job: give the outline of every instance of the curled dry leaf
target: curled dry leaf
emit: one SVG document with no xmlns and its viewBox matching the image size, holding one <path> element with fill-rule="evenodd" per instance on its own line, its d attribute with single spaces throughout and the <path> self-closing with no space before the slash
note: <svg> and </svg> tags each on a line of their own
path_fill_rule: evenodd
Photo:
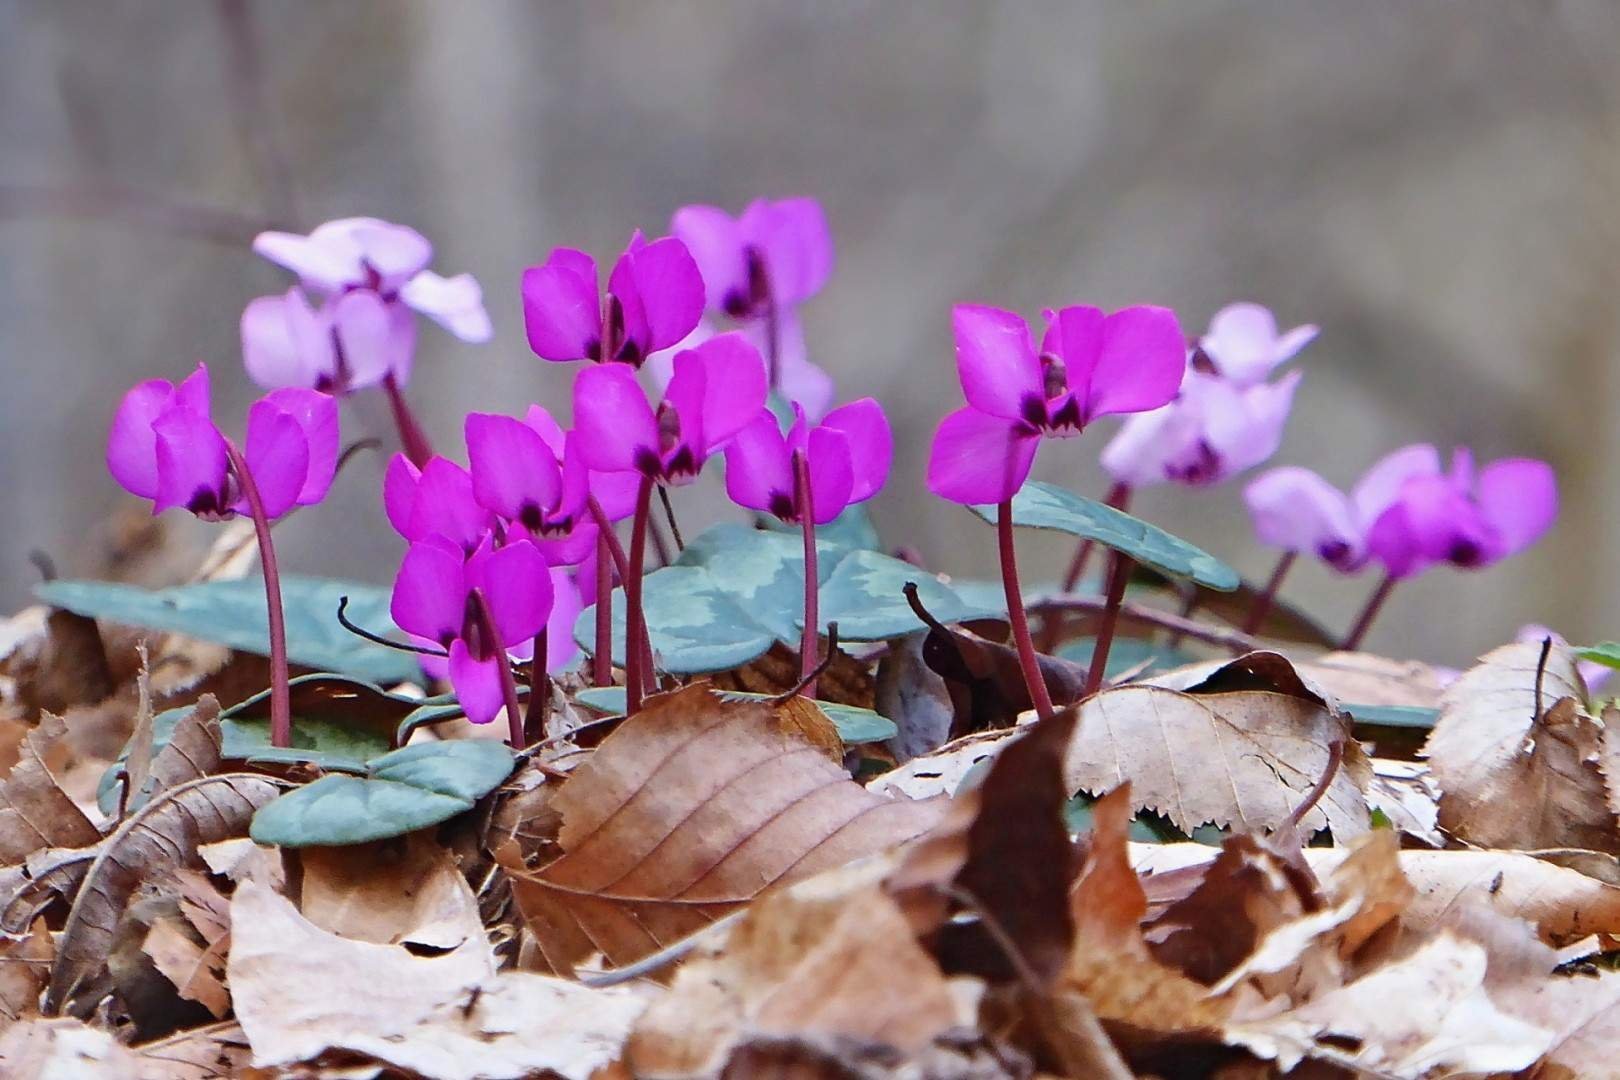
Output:
<svg viewBox="0 0 1620 1080">
<path fill-rule="evenodd" d="M 879 662 L 875 678 L 874 709 L 896 723 L 897 733 L 886 745 L 898 761 L 903 763 L 939 748 L 948 740 L 954 716 L 951 694 L 943 678 L 926 664 L 921 652 L 928 633 L 914 633 L 894 641 Z"/>
<path fill-rule="evenodd" d="M 59 785 L 46 766 L 43 758 L 50 746 L 64 735 L 66 728 L 60 717 L 47 713 L 42 715 L 39 725 L 24 738 L 18 763 L 0 783 L 0 866 L 16 865 L 41 848 L 74 848 L 95 844 L 102 835 Z"/>
<path fill-rule="evenodd" d="M 230 995 L 224 984 L 225 954 L 220 946 L 227 944 L 219 939 L 213 942 L 199 941 L 178 918 L 160 918 L 153 921 L 140 946 L 161 974 L 171 982 L 182 998 L 202 1004 L 217 1019 L 225 1016 L 230 1007 Z"/>
<path fill-rule="evenodd" d="M 1603 752 L 1604 726 L 1584 711 L 1585 692 L 1572 650 L 1554 642 L 1541 663 L 1543 646 L 1534 642 L 1499 647 L 1462 675 L 1443 697 L 1440 717 L 1424 748 L 1440 791 L 1439 824 L 1451 834 L 1478 846 L 1511 849 L 1576 848 L 1620 854 L 1620 832 L 1599 761 Z"/>
<path fill-rule="evenodd" d="M 630 989 L 598 989 L 527 973 L 496 974 L 493 953 L 484 938 L 474 908 L 461 945 L 437 956 L 419 956 L 404 947 L 355 941 L 325 932 L 301 916 L 289 901 L 251 881 L 238 887 L 232 903 L 232 942 L 228 972 L 238 1018 L 251 1046 L 255 1066 L 267 1068 L 311 1061 L 330 1050 L 363 1055 L 408 1073 L 449 1080 L 541 1074 L 588 1080 L 618 1060 L 623 1042 L 646 1002 Z"/>
<path fill-rule="evenodd" d="M 46 995 L 46 1013 L 53 1013 L 65 1007 L 80 1015 L 89 1013 L 109 987 L 104 961 L 127 902 L 141 882 L 159 872 L 184 866 L 194 858 L 199 845 L 245 834 L 254 812 L 279 794 L 283 784 L 256 774 L 225 774 L 200 778 L 167 790 L 125 821 L 105 839 L 80 888 L 57 944 L 58 952 Z"/>
<path fill-rule="evenodd" d="M 892 847 L 925 831 L 939 819 L 944 803 L 886 799 L 860 788 L 824 751 L 825 734 L 804 726 L 827 723 L 817 710 L 784 710 L 759 700 L 725 701 L 700 684 L 656 699 L 614 731 L 550 799 L 550 810 L 562 816 L 558 842 L 564 854 L 535 873 L 508 865 L 518 906 L 550 970 L 565 972 L 594 952 L 616 967 L 630 963 L 694 932 L 767 888 Z"/>
<path fill-rule="evenodd" d="M 1372 778 L 1365 794 L 1371 808 L 1382 813 L 1396 831 L 1434 848 L 1444 847 L 1447 841 L 1438 828 L 1438 804 L 1440 793 L 1427 766 L 1420 763 L 1386 758 L 1375 757 L 1370 759 Z"/>
</svg>

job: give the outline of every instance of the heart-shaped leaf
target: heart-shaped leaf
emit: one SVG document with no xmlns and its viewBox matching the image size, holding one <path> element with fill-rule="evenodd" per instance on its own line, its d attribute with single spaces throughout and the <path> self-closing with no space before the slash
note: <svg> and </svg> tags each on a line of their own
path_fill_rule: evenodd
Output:
<svg viewBox="0 0 1620 1080">
<path fill-rule="evenodd" d="M 1015 525 L 1057 530 L 1100 543 L 1168 575 L 1191 580 L 1212 589 L 1228 592 L 1237 588 L 1241 580 L 1237 572 L 1208 553 L 1155 526 L 1095 500 L 1088 499 L 1051 484 L 1035 481 L 1025 483 L 1011 503 Z M 997 523 L 997 506 L 970 506 L 971 511 L 990 524 Z"/>
<path fill-rule="evenodd" d="M 648 574 L 643 581 L 643 601 L 652 644 L 659 667 L 676 675 L 697 674 L 733 669 L 765 653 L 777 639 L 773 632 L 757 623 L 715 583 L 708 572 L 699 566 L 670 566 Z M 614 662 L 622 666 L 625 654 L 625 600 L 623 590 L 615 591 L 612 610 Z M 583 610 L 574 627 L 575 641 L 588 650 L 594 647 L 595 605 Z"/>
<path fill-rule="evenodd" d="M 802 538 L 796 533 L 760 530 L 734 524 L 724 524 L 711 528 L 690 542 L 675 562 L 676 566 L 701 568 L 709 572 L 710 585 L 736 603 L 754 623 L 772 633 L 780 640 L 796 643 L 803 604 L 804 570 Z M 818 581 L 824 583 L 848 548 L 818 539 Z"/>
<path fill-rule="evenodd" d="M 1139 679 L 1155 675 L 1195 662 L 1197 658 L 1174 647 L 1137 638 L 1116 638 L 1113 642 L 1107 658 L 1105 677 L 1112 682 L 1128 672 L 1134 672 L 1133 678 Z M 1083 637 L 1067 643 L 1056 654 L 1061 658 L 1083 666 L 1089 666 L 1095 645 L 1095 637 Z"/>
<path fill-rule="evenodd" d="M 129 625 L 178 633 L 262 656 L 270 653 L 263 581 L 251 578 L 178 586 L 154 591 L 126 584 L 81 580 L 56 580 L 36 586 L 36 595 L 45 603 L 83 615 Z M 353 582 L 285 575 L 281 580 L 288 658 L 294 664 L 382 683 L 406 681 L 420 676 L 412 656 L 371 643 L 346 631 L 335 617 L 340 596 L 349 596 L 348 617 L 377 633 L 398 635 L 389 615 L 389 590 Z"/>
<path fill-rule="evenodd" d="M 840 639 L 855 641 L 884 640 L 909 634 L 925 627 L 908 604 L 904 586 L 914 582 L 922 605 L 939 620 L 947 622 L 1005 614 L 1005 604 L 998 589 L 993 602 L 989 590 L 979 590 L 971 604 L 934 574 L 909 563 L 877 552 L 856 551 L 841 560 L 820 593 L 820 621 L 824 625 L 837 621 Z"/>
<path fill-rule="evenodd" d="M 815 704 L 835 726 L 842 741 L 847 745 L 885 741 L 897 734 L 897 726 L 891 721 L 872 710 L 813 698 Z M 623 714 L 626 700 L 624 687 L 590 687 L 575 694 L 576 702 L 594 710 L 610 715 Z M 738 691 L 716 691 L 724 700 L 770 700 L 770 695 Z"/>
<path fill-rule="evenodd" d="M 416 744 L 372 760 L 364 776 L 327 776 L 277 798 L 255 814 L 249 834 L 258 843 L 286 847 L 341 846 L 392 837 L 440 823 L 471 808 L 477 800 L 500 784 L 510 774 L 514 756 L 505 745 L 488 740 L 464 740 Z"/>
<path fill-rule="evenodd" d="M 882 543 L 864 503 L 847 507 L 834 521 L 816 527 L 817 546 L 831 546 L 840 549 L 840 554 L 856 550 L 882 550 Z M 800 536 L 800 526 L 783 522 L 772 516 L 762 516 L 765 527 L 770 530 Z"/>
</svg>

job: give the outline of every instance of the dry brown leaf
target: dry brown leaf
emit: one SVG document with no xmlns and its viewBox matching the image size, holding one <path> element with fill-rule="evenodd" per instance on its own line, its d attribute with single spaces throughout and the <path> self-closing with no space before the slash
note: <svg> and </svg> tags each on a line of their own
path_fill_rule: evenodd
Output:
<svg viewBox="0 0 1620 1080">
<path fill-rule="evenodd" d="M 283 784 L 255 774 L 226 774 L 201 778 L 165 791 L 127 819 L 103 841 L 79 891 L 57 943 L 58 952 L 45 1000 L 48 1014 L 66 1007 L 81 1015 L 94 1007 L 107 990 L 105 959 L 127 901 L 142 880 L 185 865 L 195 857 L 198 845 L 245 834 L 254 812 L 280 794 Z"/>
<path fill-rule="evenodd" d="M 54 948 L 49 931 L 43 921 L 38 921 L 25 936 L 0 939 L 0 1028 L 37 1015 L 40 995 L 45 986 L 54 954 Z"/>
<path fill-rule="evenodd" d="M 1437 851 L 1407 850 L 1400 852 L 1400 867 L 1415 892 L 1401 919 L 1405 927 L 1422 932 L 1443 924 L 1447 914 L 1459 905 L 1482 899 L 1494 911 L 1534 923 L 1544 941 L 1559 946 L 1595 933 L 1620 935 L 1620 889 L 1566 868 L 1521 853 L 1456 850 Z M 1131 844 L 1131 860 L 1138 872 L 1159 875 L 1211 864 L 1216 852 L 1204 844 L 1184 843 L 1163 845 Z M 1345 850 L 1333 848 L 1306 848 L 1302 856 L 1318 875 L 1330 875 L 1346 858 Z M 1154 877 L 1145 879 L 1150 888 Z"/>
<path fill-rule="evenodd" d="M 12 1025 L 0 1037 L 0 1076 L 43 1080 L 128 1080 L 141 1074 L 139 1060 L 133 1052 L 119 1043 L 109 1031 L 92 1027 L 74 1018 L 35 1018 Z"/>
<path fill-rule="evenodd" d="M 1444 695 L 1440 717 L 1423 749 L 1440 790 L 1439 825 L 1453 835 L 1481 847 L 1518 849 L 1577 848 L 1620 854 L 1620 833 L 1599 763 L 1604 726 L 1584 712 L 1585 692 L 1572 651 L 1554 643 L 1538 680 L 1542 644 L 1522 643 L 1496 648 L 1460 678 Z"/>
<path fill-rule="evenodd" d="M 177 722 L 166 745 L 152 757 L 138 774 L 131 757 L 129 810 L 138 809 L 158 794 L 217 771 L 221 763 L 222 735 L 218 719 L 220 709 L 217 699 L 211 695 L 203 695 L 188 713 Z"/>
<path fill-rule="evenodd" d="M 149 927 L 141 947 L 160 973 L 172 983 L 182 998 L 202 1004 L 216 1019 L 224 1017 L 230 1008 L 230 995 L 223 982 L 225 971 L 225 952 L 219 946 L 227 942 L 199 943 L 177 918 L 159 918 Z"/>
<path fill-rule="evenodd" d="M 767 888 L 892 847 L 925 831 L 939 820 L 945 804 L 884 799 L 863 789 L 766 701 L 724 701 L 700 684 L 656 699 L 612 733 L 552 797 L 549 808 L 563 817 L 558 841 L 565 854 L 535 873 L 508 865 L 518 905 L 551 970 L 564 972 L 597 951 L 620 967 L 686 936 Z"/>
<path fill-rule="evenodd" d="M 914 633 L 892 642 L 878 664 L 875 679 L 874 706 L 879 713 L 895 722 L 898 733 L 885 744 L 901 763 L 938 749 L 947 742 L 955 713 L 949 690 L 944 679 L 926 664 L 921 652 L 928 633 Z"/>
<path fill-rule="evenodd" d="M 1066 764 L 1069 791 L 1103 792 L 1129 781 L 1138 807 L 1154 808 L 1187 833 L 1207 822 L 1253 832 L 1275 830 L 1285 822 L 1326 771 L 1334 742 L 1344 746 L 1343 763 L 1322 799 L 1303 819 L 1307 830 L 1329 827 L 1341 842 L 1368 830 L 1369 812 L 1363 791 L 1371 776 L 1367 758 L 1351 736 L 1348 718 L 1307 697 L 1262 690 L 1245 690 L 1195 695 L 1147 685 L 1132 685 L 1101 693 L 1080 704 L 1080 724 Z"/>
<path fill-rule="evenodd" d="M 240 885 L 233 898 L 229 979 L 238 1018 L 253 1050 L 254 1065 L 265 1068 L 312 1060 L 332 1049 L 365 1055 L 409 1073 L 447 1080 L 554 1073 L 572 1080 L 586 1080 L 619 1059 L 622 1044 L 646 1002 L 636 991 L 621 988 L 594 990 L 578 984 L 526 973 L 496 974 L 493 954 L 474 915 L 460 946 L 438 956 L 418 956 L 403 947 L 350 940 L 323 931 L 301 916 L 290 902 L 252 881 Z"/>
<path fill-rule="evenodd" d="M 1434 848 L 1444 847 L 1447 841 L 1437 826 L 1439 793 L 1427 766 L 1421 763 L 1387 758 L 1376 757 L 1369 759 L 1373 775 L 1365 794 L 1370 807 L 1383 813 L 1396 831 Z"/>
<path fill-rule="evenodd" d="M 244 1075 L 250 1056 L 245 1037 L 235 1020 L 182 1031 L 170 1037 L 132 1047 L 138 1057 L 138 1080 L 224 1080 Z"/>
<path fill-rule="evenodd" d="M 44 757 L 50 746 L 64 735 L 66 728 L 60 717 L 47 713 L 42 715 L 38 726 L 24 738 L 18 763 L 0 784 L 0 865 L 16 865 L 41 848 L 74 848 L 88 846 L 100 840 L 101 834 L 58 784 L 44 763 Z"/>
<path fill-rule="evenodd" d="M 401 838 L 338 848 L 311 847 L 298 852 L 302 871 L 298 904 L 303 916 L 322 929 L 347 938 L 384 944 L 411 944 L 447 950 L 461 945 L 470 928 L 479 926 L 475 900 L 448 851 L 426 835 L 418 833 Z"/>
<path fill-rule="evenodd" d="M 1269 1016 L 1231 1022 L 1226 1028 L 1226 1038 L 1289 1071 L 1302 1059 L 1313 1058 L 1381 1076 L 1417 1079 L 1436 1075 L 1510 1073 L 1533 1065 L 1552 1041 L 1552 1032 L 1499 1011 L 1485 990 L 1487 955 L 1482 947 L 1444 931 L 1407 956 L 1384 965 L 1357 980 L 1289 1010 Z"/>
<path fill-rule="evenodd" d="M 963 780 L 979 765 L 991 760 L 1028 725 L 1020 725 L 1014 728 L 974 733 L 951 741 L 935 750 L 908 762 L 871 780 L 867 786 L 869 791 L 887 796 L 899 795 L 915 799 L 955 795 Z"/>
<path fill-rule="evenodd" d="M 841 877 L 829 877 L 769 895 L 751 906 L 727 936 L 721 956 L 690 962 L 681 969 L 668 993 L 653 1002 L 636 1026 L 626 1052 L 634 1074 L 670 1077 L 713 1075 L 742 1035 L 755 1030 L 774 1035 L 827 1036 L 856 1043 L 877 1043 L 904 1054 L 917 1051 L 962 1019 L 955 997 L 935 962 L 918 944 L 904 915 L 892 900 L 873 884 L 848 892 Z"/>
<path fill-rule="evenodd" d="M 1436 708 L 1450 679 L 1447 673 L 1419 661 L 1391 659 L 1366 653 L 1334 652 L 1295 664 L 1299 673 L 1341 701 L 1361 705 Z"/>
</svg>

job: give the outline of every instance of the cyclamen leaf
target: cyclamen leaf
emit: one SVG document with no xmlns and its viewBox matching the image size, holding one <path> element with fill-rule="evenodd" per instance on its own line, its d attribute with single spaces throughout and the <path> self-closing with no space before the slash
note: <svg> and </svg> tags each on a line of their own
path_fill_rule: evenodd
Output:
<svg viewBox="0 0 1620 1080">
<path fill-rule="evenodd" d="M 823 625 L 837 622 L 841 640 L 860 641 L 883 640 L 902 636 L 926 628 L 906 599 L 905 585 L 915 583 L 921 604 L 942 623 L 1004 615 L 1006 602 L 998 597 L 994 605 L 981 602 L 989 598 L 976 595 L 971 603 L 934 574 L 905 561 L 876 552 L 858 551 L 842 559 L 820 593 L 820 620 Z"/>
<path fill-rule="evenodd" d="M 643 605 L 658 667 L 677 675 L 700 674 L 732 669 L 765 653 L 776 640 L 776 633 L 756 622 L 717 585 L 709 573 L 700 567 L 672 566 L 649 573 L 643 581 Z M 625 654 L 625 599 L 623 589 L 614 592 L 612 612 L 614 662 L 622 666 Z M 574 626 L 575 641 L 586 650 L 594 648 L 595 604 L 583 610 Z"/>
<path fill-rule="evenodd" d="M 1576 654 L 1579 658 L 1601 664 L 1613 668 L 1620 669 L 1620 642 L 1606 642 L 1590 646 L 1576 649 Z"/>
<path fill-rule="evenodd" d="M 1188 579 L 1206 587 L 1222 591 L 1234 591 L 1242 581 L 1236 571 L 1203 550 L 1155 526 L 1095 500 L 1087 499 L 1051 484 L 1035 481 L 1026 482 L 1011 502 L 1015 525 L 1057 530 L 1100 543 L 1170 576 Z M 974 513 L 993 526 L 997 520 L 997 506 L 970 506 Z"/>
<path fill-rule="evenodd" d="M 708 569 L 712 586 L 736 603 L 754 623 L 772 632 L 780 640 L 795 641 L 803 605 L 804 567 L 802 539 L 798 533 L 758 530 L 735 524 L 722 524 L 704 532 L 688 544 L 673 565 Z M 818 583 L 824 583 L 848 548 L 818 539 Z"/>
<path fill-rule="evenodd" d="M 36 595 L 45 603 L 81 614 L 122 624 L 178 633 L 264 656 L 270 653 L 263 582 L 251 578 L 197 583 L 158 590 L 108 582 L 61 579 L 36 586 Z M 293 664 L 384 683 L 407 681 L 420 676 L 412 656 L 368 642 L 344 630 L 335 617 L 340 596 L 349 596 L 349 618 L 378 633 L 400 636 L 389 616 L 390 593 L 386 588 L 353 582 L 289 575 L 281 578 L 288 656 Z"/>
</svg>

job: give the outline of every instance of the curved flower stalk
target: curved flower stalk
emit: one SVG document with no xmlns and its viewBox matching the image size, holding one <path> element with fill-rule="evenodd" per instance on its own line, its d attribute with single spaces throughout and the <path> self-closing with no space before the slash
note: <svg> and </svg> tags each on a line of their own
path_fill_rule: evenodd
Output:
<svg viewBox="0 0 1620 1080">
<path fill-rule="evenodd" d="M 671 236 L 648 242 L 637 230 L 611 270 L 605 292 L 599 288 L 597 263 L 589 253 L 569 248 L 555 248 L 544 264 L 523 271 L 522 298 L 529 347 L 542 359 L 561 362 L 578 360 L 617 361 L 638 368 L 650 353 L 674 346 L 692 332 L 702 312 L 704 282 L 685 244 Z"/>
<path fill-rule="evenodd" d="M 469 558 L 443 537 L 434 536 L 412 543 L 396 577 L 390 611 L 396 624 L 416 637 L 431 641 L 448 650 L 447 674 L 469 721 L 488 724 L 505 706 L 509 727 L 509 739 L 515 750 L 524 746 L 524 717 L 519 707 L 508 651 L 529 644 L 546 626 L 554 601 L 552 573 L 538 549 L 525 539 L 512 540 L 497 549 L 489 537 Z"/>
<path fill-rule="evenodd" d="M 339 427 L 335 398 L 313 390 L 286 388 L 271 392 L 248 408 L 245 444 L 240 449 L 212 422 L 207 367 L 203 365 L 177 386 L 164 379 L 137 384 L 123 398 L 111 424 L 106 455 L 108 470 L 126 490 L 153 501 L 154 514 L 176 506 L 207 520 L 222 520 L 248 513 L 254 522 L 265 583 L 271 655 L 271 737 L 273 746 L 290 746 L 291 722 L 284 620 L 278 570 L 270 532 L 270 523 L 296 506 L 319 503 L 331 487 L 338 457 Z"/>
<path fill-rule="evenodd" d="M 968 406 L 944 418 L 935 435 L 928 468 L 928 486 L 935 494 L 960 503 L 998 503 L 998 544 L 1009 617 L 1030 697 L 1043 717 L 1054 711 L 1038 666 L 1018 583 L 1013 540 L 1012 499 L 1029 474 L 1041 437 L 1073 437 L 1098 416 L 1155 409 L 1175 396 L 1185 366 L 1183 338 L 1173 312 L 1161 307 L 1136 306 L 1109 315 L 1096 308 L 1075 306 L 1047 313 L 1049 326 L 1036 353 L 1027 324 L 1013 312 L 963 304 L 953 310 L 958 370 Z M 1089 681 L 1093 690 L 1099 684 L 1107 650 L 1102 640 L 1110 635 L 1123 597 L 1126 562 L 1116 558 L 1104 621 Z"/>
<path fill-rule="evenodd" d="M 1467 569 L 1480 569 L 1527 548 L 1550 528 L 1557 515 L 1557 481 L 1549 464 L 1529 459 L 1503 459 L 1476 471 L 1470 451 L 1457 448 L 1449 470 L 1443 470 L 1438 450 L 1427 443 L 1397 449 L 1373 465 L 1347 496 L 1309 470 L 1287 467 L 1270 471 L 1249 485 L 1244 494 L 1259 538 L 1290 553 L 1310 552 L 1341 572 L 1354 573 L 1375 558 L 1385 566 L 1385 576 L 1345 641 L 1345 649 L 1358 647 L 1395 584 L 1442 562 Z"/>
<path fill-rule="evenodd" d="M 818 575 L 815 526 L 833 521 L 847 506 L 870 499 L 887 480 L 893 453 L 891 428 L 881 407 L 875 399 L 864 398 L 831 411 L 819 426 L 811 427 L 802 408 L 795 406 L 795 421 L 785 434 L 773 412 L 763 410 L 737 434 L 725 451 L 727 492 L 735 503 L 802 526 L 804 559 L 804 622 L 801 643 L 801 675 L 808 680 L 819 663 Z M 814 697 L 814 680 L 804 686 L 805 694 Z"/>
<path fill-rule="evenodd" d="M 414 353 L 416 328 L 412 312 L 431 318 L 464 342 L 481 343 L 490 340 L 492 329 L 477 281 L 466 272 L 447 279 L 425 268 L 432 258 L 432 245 L 415 230 L 370 217 L 337 219 L 317 227 L 308 235 L 264 231 L 253 242 L 255 252 L 298 275 L 300 282 L 283 295 L 261 297 L 249 303 L 240 320 L 244 363 L 252 379 L 265 387 L 307 387 L 340 394 L 380 384 L 388 394 L 405 451 L 419 467 L 431 456 L 431 448 L 403 397 Z M 310 292 L 322 300 L 319 309 L 310 304 Z"/>
<path fill-rule="evenodd" d="M 650 496 L 654 485 L 678 486 L 693 482 L 707 459 L 721 449 L 763 409 L 767 393 L 764 370 L 757 352 L 740 334 L 720 335 L 675 357 L 673 377 L 656 408 L 649 403 L 632 370 L 621 364 L 598 365 L 580 372 L 574 383 L 575 432 L 586 466 L 599 472 L 636 474 L 638 483 L 626 580 L 627 643 L 647 636 L 640 601 Z M 627 708 L 637 710 L 648 675 L 643 664 L 629 663 L 627 675 Z"/>
<path fill-rule="evenodd" d="M 745 330 L 758 330 L 758 343 L 766 359 L 770 387 L 802 405 L 815 418 L 825 409 L 830 397 L 818 408 L 794 395 L 789 379 L 813 385 L 823 373 L 804 359 L 803 340 L 794 309 L 823 288 L 834 266 L 834 246 L 825 215 L 817 200 L 799 197 L 779 200 L 755 199 L 737 218 L 715 206 L 693 205 L 678 209 L 672 220 L 672 232 L 686 243 L 698 265 L 704 282 L 707 310 L 737 320 Z"/>
</svg>

